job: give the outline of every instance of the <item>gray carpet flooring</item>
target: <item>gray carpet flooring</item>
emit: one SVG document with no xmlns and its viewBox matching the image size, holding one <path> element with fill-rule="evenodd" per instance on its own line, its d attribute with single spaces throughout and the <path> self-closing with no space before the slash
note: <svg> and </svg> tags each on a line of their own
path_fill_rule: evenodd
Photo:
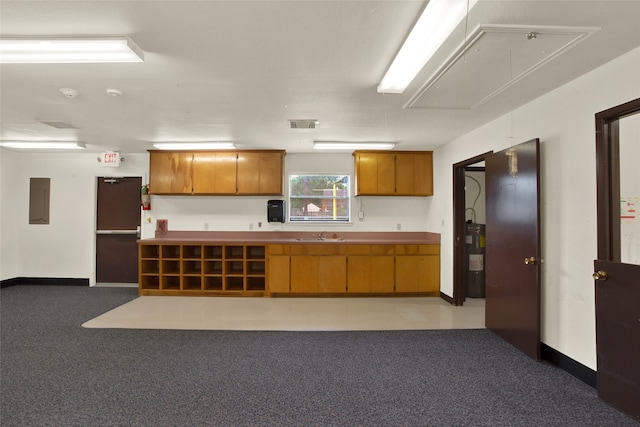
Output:
<svg viewBox="0 0 640 427">
<path fill-rule="evenodd" d="M 16 426 L 639 426 L 637 422 L 600 401 L 594 389 L 553 366 L 532 361 L 487 330 L 335 332 L 280 332 L 83 329 L 80 324 L 136 297 L 136 289 L 21 285 L 2 289 L 0 322 L 1 402 L 0 422 L 3 427 Z"/>
</svg>

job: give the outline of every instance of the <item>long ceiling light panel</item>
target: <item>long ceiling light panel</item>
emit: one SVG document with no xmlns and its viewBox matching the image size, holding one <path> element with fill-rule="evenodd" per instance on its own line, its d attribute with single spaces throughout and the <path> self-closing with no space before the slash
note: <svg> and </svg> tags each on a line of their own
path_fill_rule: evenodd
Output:
<svg viewBox="0 0 640 427">
<path fill-rule="evenodd" d="M 0 147 L 3 147 L 19 149 L 86 149 L 85 143 L 77 142 L 47 141 L 0 141 Z"/>
<path fill-rule="evenodd" d="M 475 6 L 478 0 L 430 0 L 383 78 L 377 89 L 378 93 L 402 93 L 443 43 L 466 16 L 468 12 Z"/>
<path fill-rule="evenodd" d="M 0 38 L 0 63 L 104 63 L 127 62 L 143 62 L 144 54 L 134 41 L 127 37 L 120 37 L 57 38 Z"/>
<path fill-rule="evenodd" d="M 322 141 L 315 141 L 313 144 L 313 148 L 317 150 L 354 150 L 358 149 L 373 150 L 390 150 L 395 147 L 395 143 L 383 142 L 344 142 Z"/>
<path fill-rule="evenodd" d="M 234 142 L 167 142 L 163 143 L 153 143 L 154 148 L 161 150 L 204 150 L 227 149 L 236 149 Z"/>
</svg>

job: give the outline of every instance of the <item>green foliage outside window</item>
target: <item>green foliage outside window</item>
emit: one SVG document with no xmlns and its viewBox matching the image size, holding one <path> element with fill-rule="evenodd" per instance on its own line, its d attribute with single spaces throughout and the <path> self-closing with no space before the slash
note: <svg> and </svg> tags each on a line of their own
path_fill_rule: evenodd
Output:
<svg viewBox="0 0 640 427">
<path fill-rule="evenodd" d="M 348 175 L 289 175 L 289 221 L 302 221 L 349 222 L 349 214 L 350 184 Z"/>
</svg>

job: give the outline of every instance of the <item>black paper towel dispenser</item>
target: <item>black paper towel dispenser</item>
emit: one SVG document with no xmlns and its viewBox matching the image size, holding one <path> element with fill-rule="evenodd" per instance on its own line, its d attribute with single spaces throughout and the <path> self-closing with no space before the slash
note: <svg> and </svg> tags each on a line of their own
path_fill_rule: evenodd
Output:
<svg viewBox="0 0 640 427">
<path fill-rule="evenodd" d="M 268 207 L 267 212 L 268 222 L 276 222 L 285 223 L 285 200 L 268 200 Z"/>
</svg>

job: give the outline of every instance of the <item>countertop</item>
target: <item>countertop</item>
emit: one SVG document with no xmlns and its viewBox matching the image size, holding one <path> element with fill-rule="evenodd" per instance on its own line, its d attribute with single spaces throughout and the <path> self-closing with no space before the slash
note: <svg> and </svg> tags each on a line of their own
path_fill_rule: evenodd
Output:
<svg viewBox="0 0 640 427">
<path fill-rule="evenodd" d="M 156 233 L 155 238 L 138 240 L 139 243 L 178 243 L 183 242 L 209 244 L 214 243 L 237 243 L 264 244 L 440 244 L 440 234 L 427 232 L 345 232 L 335 233 L 335 240 L 333 232 L 326 232 L 325 240 L 316 240 L 317 232 L 261 231 L 168 231 L 164 234 Z"/>
</svg>

